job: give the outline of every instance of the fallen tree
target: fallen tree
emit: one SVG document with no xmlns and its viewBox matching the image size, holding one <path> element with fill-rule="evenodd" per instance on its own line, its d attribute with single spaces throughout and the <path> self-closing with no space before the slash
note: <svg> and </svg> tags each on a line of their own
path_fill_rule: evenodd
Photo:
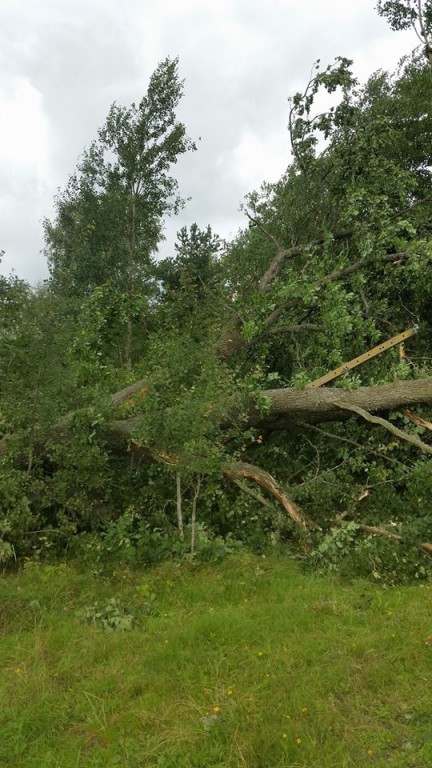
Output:
<svg viewBox="0 0 432 768">
<path fill-rule="evenodd" d="M 372 413 L 399 409 L 404 407 L 432 403 L 432 377 L 423 379 L 399 381 L 347 391 L 335 388 L 323 388 L 311 390 L 277 389 L 265 390 L 260 400 L 266 403 L 265 411 L 258 408 L 252 398 L 248 410 L 246 426 L 266 430 L 300 429 L 302 425 L 344 421 L 359 415 L 354 409 L 359 408 Z M 139 416 L 134 416 L 127 419 L 112 419 L 101 429 L 101 436 L 110 450 L 116 453 L 126 450 L 129 441 L 136 436 L 139 429 Z M 38 435 L 37 442 L 41 451 L 47 439 L 63 440 L 67 438 L 71 417 L 69 414 L 43 434 Z M 113 409 L 146 389 L 146 380 L 142 379 L 111 395 Z M 15 436 L 6 435 L 0 441 L 0 456 L 5 455 Z M 233 421 L 236 415 L 235 403 L 233 403 Z M 227 422 L 223 427 L 228 429 L 231 423 Z"/>
</svg>

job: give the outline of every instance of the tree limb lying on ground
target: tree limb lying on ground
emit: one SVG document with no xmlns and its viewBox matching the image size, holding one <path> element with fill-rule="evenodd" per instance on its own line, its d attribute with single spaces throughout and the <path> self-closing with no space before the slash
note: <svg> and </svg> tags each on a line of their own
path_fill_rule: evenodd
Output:
<svg viewBox="0 0 432 768">
<path fill-rule="evenodd" d="M 432 377 L 423 379 L 394 382 L 346 391 L 335 388 L 323 388 L 310 390 L 278 389 L 267 390 L 262 393 L 268 404 L 265 414 L 260 410 L 252 399 L 248 411 L 248 426 L 269 430 L 300 429 L 303 424 L 315 424 L 325 422 L 344 421 L 355 415 L 355 407 L 371 412 L 387 411 L 418 404 L 432 403 Z M 117 452 L 126 450 L 129 440 L 133 438 L 139 428 L 139 418 L 135 416 L 128 419 L 114 419 L 109 421 L 102 430 L 101 435 L 110 450 Z M 38 441 L 41 450 L 48 439 L 67 439 L 69 420 L 67 416 L 40 435 Z M 146 380 L 142 379 L 111 395 L 112 406 L 116 407 L 146 388 Z M 0 441 L 0 456 L 5 455 L 15 437 L 6 434 Z M 235 417 L 236 406 L 233 401 L 233 421 Z M 227 429 L 231 424 L 227 423 L 222 426 Z"/>
</svg>

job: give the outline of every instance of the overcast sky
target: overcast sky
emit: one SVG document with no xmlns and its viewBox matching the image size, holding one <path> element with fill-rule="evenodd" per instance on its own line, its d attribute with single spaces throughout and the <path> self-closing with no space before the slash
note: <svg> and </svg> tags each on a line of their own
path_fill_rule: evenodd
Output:
<svg viewBox="0 0 432 768">
<path fill-rule="evenodd" d="M 375 11 L 376 0 L 196 0 L 0 0 L 0 249 L 7 251 L 0 268 L 4 275 L 12 270 L 33 283 L 48 276 L 43 254 L 42 219 L 53 212 L 52 201 L 58 187 L 64 186 L 84 147 L 91 142 L 114 100 L 123 106 L 140 99 L 147 89 L 149 77 L 162 58 L 180 56 L 180 76 L 185 79 L 185 94 L 178 112 L 193 139 L 201 137 L 198 152 L 185 156 L 174 169 L 183 195 L 192 198 L 181 215 L 167 222 L 167 241 L 160 249 L 164 256 L 171 255 L 175 231 L 196 221 L 202 228 L 208 224 L 223 237 L 233 236 L 244 221 L 238 209 L 244 196 L 265 181 L 277 181 L 290 161 L 287 129 L 288 96 L 306 84 L 315 58 L 327 65 L 339 54 L 354 59 L 355 74 L 363 81 L 377 68 L 393 69 L 401 56 L 417 44 L 413 33 L 393 33 Z"/>
</svg>

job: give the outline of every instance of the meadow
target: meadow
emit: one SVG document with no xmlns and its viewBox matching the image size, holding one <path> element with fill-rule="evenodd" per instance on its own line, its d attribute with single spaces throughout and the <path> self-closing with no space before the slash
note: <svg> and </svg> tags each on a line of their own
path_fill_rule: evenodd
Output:
<svg viewBox="0 0 432 768">
<path fill-rule="evenodd" d="M 243 553 L 216 564 L 168 563 L 151 570 L 133 571 L 123 568 L 104 574 L 62 563 L 53 566 L 30 563 L 21 572 L 0 576 L 0 766 L 10 768 L 277 768 L 390 768 L 429 768 L 432 764 L 432 650 L 427 639 L 432 633 L 431 585 L 384 588 L 368 582 L 341 582 L 337 579 L 302 573 L 296 563 L 286 557 L 260 557 Z"/>
</svg>

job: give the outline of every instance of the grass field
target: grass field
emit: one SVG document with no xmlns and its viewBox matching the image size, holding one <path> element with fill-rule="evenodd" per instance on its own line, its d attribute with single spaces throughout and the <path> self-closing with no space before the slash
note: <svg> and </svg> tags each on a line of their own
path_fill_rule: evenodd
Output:
<svg viewBox="0 0 432 768">
<path fill-rule="evenodd" d="M 336 580 L 302 575 L 290 560 L 241 555 L 217 565 L 167 564 L 152 571 L 135 572 L 120 570 L 107 578 L 65 566 L 30 566 L 19 574 L 0 577 L 0 766 L 11 768 L 153 768 L 282 768 L 402 767 L 429 768 L 432 764 L 432 650 L 425 641 L 432 632 L 432 587 L 424 586 L 383 590 L 370 583 L 341 584 Z"/>
</svg>

